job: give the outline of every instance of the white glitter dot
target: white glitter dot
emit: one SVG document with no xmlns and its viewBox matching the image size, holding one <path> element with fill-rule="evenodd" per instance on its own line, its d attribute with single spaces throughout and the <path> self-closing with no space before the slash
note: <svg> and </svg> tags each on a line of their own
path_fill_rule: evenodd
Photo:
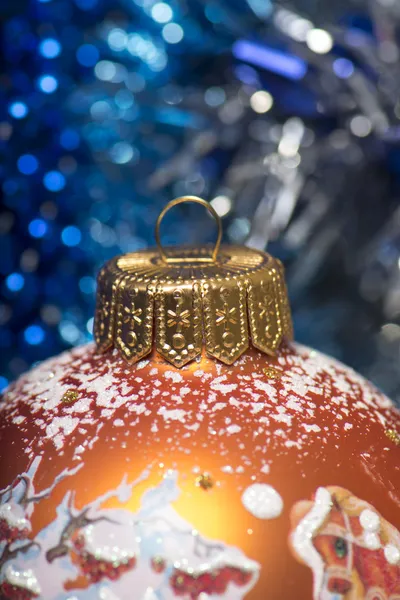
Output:
<svg viewBox="0 0 400 600">
<path fill-rule="evenodd" d="M 246 509 L 254 516 L 260 519 L 270 519 L 277 518 L 281 513 L 283 509 L 283 501 L 280 495 L 272 486 L 265 484 L 253 484 L 245 490 L 242 496 L 242 502 Z"/>
<path fill-rule="evenodd" d="M 228 473 L 230 474 L 234 472 L 233 468 L 229 465 L 228 465 L 221 467 L 221 471 L 225 472 L 223 473 Z"/>
<path fill-rule="evenodd" d="M 237 433 L 241 431 L 241 427 L 233 424 L 227 427 L 227 431 L 230 435 L 231 434 Z"/>
<path fill-rule="evenodd" d="M 172 382 L 177 383 L 179 383 L 183 381 L 183 378 L 181 374 L 176 371 L 167 371 L 164 373 L 164 377 L 167 379 L 172 380 Z"/>
<path fill-rule="evenodd" d="M 378 532 L 380 528 L 380 518 L 376 513 L 368 509 L 364 509 L 360 515 L 359 520 L 362 527 L 365 531 L 372 532 Z"/>
<path fill-rule="evenodd" d="M 379 537 L 376 533 L 370 532 L 364 532 L 364 537 L 363 535 L 365 545 L 368 549 L 372 550 L 376 550 L 380 548 L 380 546 L 381 546 Z"/>
<path fill-rule="evenodd" d="M 387 561 L 391 564 L 395 565 L 399 563 L 400 563 L 400 549 L 395 546 L 392 544 L 387 544 L 384 548 L 384 554 Z"/>
</svg>

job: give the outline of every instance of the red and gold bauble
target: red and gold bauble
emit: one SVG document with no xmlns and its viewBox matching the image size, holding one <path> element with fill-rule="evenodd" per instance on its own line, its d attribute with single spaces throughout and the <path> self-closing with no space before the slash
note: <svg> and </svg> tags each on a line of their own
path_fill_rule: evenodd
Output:
<svg viewBox="0 0 400 600">
<path fill-rule="evenodd" d="M 215 248 L 183 248 L 149 250 L 118 257 L 107 264 L 99 274 L 94 343 L 67 352 L 36 367 L 7 389 L 0 409 L 0 600 L 243 600 L 400 600 L 400 414 L 393 404 L 362 377 L 336 361 L 291 341 L 293 331 L 281 263 L 267 254 L 241 247 L 219 246 Z"/>
</svg>

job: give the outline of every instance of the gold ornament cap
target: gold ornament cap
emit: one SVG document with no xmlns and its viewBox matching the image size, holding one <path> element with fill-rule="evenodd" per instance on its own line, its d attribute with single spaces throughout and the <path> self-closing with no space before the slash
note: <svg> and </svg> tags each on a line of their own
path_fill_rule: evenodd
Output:
<svg viewBox="0 0 400 600">
<path fill-rule="evenodd" d="M 280 261 L 265 253 L 242 246 L 221 245 L 222 227 L 220 218 L 209 203 L 197 197 L 187 196 L 172 201 L 163 209 L 157 221 L 155 235 L 158 248 L 139 251 L 114 258 L 103 267 L 98 275 L 97 300 L 94 327 L 95 342 L 102 353 L 115 348 L 125 360 L 134 363 L 150 353 L 154 347 L 162 357 L 177 367 L 181 367 L 202 354 L 203 346 L 209 355 L 229 365 L 235 362 L 248 348 L 250 343 L 259 350 L 273 356 L 284 338 L 292 339 L 293 329 L 283 267 Z M 161 243 L 159 230 L 162 219 L 171 208 L 185 202 L 194 202 L 205 206 L 218 223 L 218 235 L 215 247 L 182 247 L 164 248 Z"/>
</svg>

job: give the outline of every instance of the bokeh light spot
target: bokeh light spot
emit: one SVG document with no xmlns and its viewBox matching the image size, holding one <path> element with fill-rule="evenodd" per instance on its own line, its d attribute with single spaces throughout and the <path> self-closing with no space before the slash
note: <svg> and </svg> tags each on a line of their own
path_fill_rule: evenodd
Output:
<svg viewBox="0 0 400 600">
<path fill-rule="evenodd" d="M 56 39 L 52 38 L 46 38 L 40 43 L 39 47 L 39 51 L 42 56 L 46 58 L 51 59 L 56 58 L 60 54 L 61 50 L 61 45 Z"/>
<path fill-rule="evenodd" d="M 48 227 L 46 222 L 42 219 L 35 219 L 30 222 L 28 227 L 30 235 L 33 237 L 37 238 L 41 238 L 46 234 Z"/>
<path fill-rule="evenodd" d="M 184 32 L 182 28 L 179 24 L 175 23 L 168 23 L 163 27 L 162 32 L 163 37 L 166 42 L 170 44 L 176 44 L 182 41 L 184 36 Z"/>
<path fill-rule="evenodd" d="M 356 115 L 351 119 L 350 124 L 350 129 L 354 135 L 361 138 L 366 137 L 371 133 L 372 129 L 372 125 L 370 120 L 366 116 L 362 115 Z"/>
<path fill-rule="evenodd" d="M 109 45 L 111 49 L 117 51 L 121 51 L 125 49 L 127 45 L 128 40 L 128 36 L 126 32 L 119 28 L 113 28 L 109 33 L 107 39 Z"/>
<path fill-rule="evenodd" d="M 252 95 L 250 99 L 250 104 L 253 110 L 257 113 L 262 114 L 268 112 L 272 108 L 273 104 L 273 100 L 272 96 L 268 92 L 263 90 L 259 90 Z"/>
<path fill-rule="evenodd" d="M 23 287 L 25 281 L 23 276 L 19 273 L 11 273 L 6 279 L 6 285 L 10 291 L 16 292 L 20 291 Z"/>
<path fill-rule="evenodd" d="M 151 15 L 154 20 L 159 23 L 168 23 L 173 17 L 173 12 L 170 6 L 164 2 L 158 2 L 154 4 L 151 10 Z"/>
<path fill-rule="evenodd" d="M 134 149 L 129 143 L 125 142 L 118 142 L 111 148 L 110 153 L 111 158 L 114 163 L 120 164 L 124 164 L 130 161 L 134 157 L 135 153 Z"/>
<path fill-rule="evenodd" d="M 59 325 L 58 329 L 62 338 L 66 341 L 71 344 L 75 344 L 79 342 L 80 336 L 80 332 L 77 326 L 73 323 L 69 321 L 62 321 Z"/>
<path fill-rule="evenodd" d="M 38 161 L 35 156 L 30 154 L 26 154 L 19 157 L 17 164 L 18 169 L 22 174 L 29 175 L 33 174 L 38 168 Z"/>
<path fill-rule="evenodd" d="M 96 283 L 94 278 L 89 276 L 85 276 L 80 279 L 79 283 L 79 287 L 82 292 L 89 295 L 94 293 L 96 288 Z"/>
<path fill-rule="evenodd" d="M 226 216 L 230 211 L 232 207 L 232 201 L 228 196 L 224 195 L 220 195 L 213 199 L 210 203 L 220 217 Z"/>
<path fill-rule="evenodd" d="M 91 115 L 94 119 L 103 120 L 109 117 L 111 117 L 112 113 L 112 109 L 108 101 L 103 100 L 99 100 L 90 107 L 90 111 Z"/>
<path fill-rule="evenodd" d="M 115 96 L 115 102 L 119 109 L 125 110 L 128 109 L 132 107 L 134 103 L 134 99 L 133 95 L 130 91 L 126 90 L 119 90 Z"/>
<path fill-rule="evenodd" d="M 31 325 L 25 329 L 24 336 L 26 342 L 30 345 L 38 345 L 42 343 L 45 337 L 45 333 L 42 327 L 37 325 Z"/>
<path fill-rule="evenodd" d="M 116 73 L 116 67 L 114 63 L 106 60 L 102 60 L 96 64 L 95 69 L 95 74 L 100 80 L 107 81 L 111 81 Z"/>
<path fill-rule="evenodd" d="M 339 78 L 344 79 L 351 77 L 354 72 L 354 65 L 352 61 L 348 59 L 344 58 L 337 58 L 333 63 L 333 69 L 335 73 Z"/>
<path fill-rule="evenodd" d="M 92 335 L 93 333 L 94 319 L 93 317 L 87 320 L 86 328 L 89 334 Z"/>
<path fill-rule="evenodd" d="M 61 236 L 62 241 L 65 245 L 69 247 L 73 247 L 79 245 L 82 236 L 80 231 L 77 227 L 73 226 L 68 226 L 63 229 Z"/>
<path fill-rule="evenodd" d="M 8 379 L 6 377 L 0 376 L 0 392 L 4 391 L 4 390 L 8 385 Z"/>
<path fill-rule="evenodd" d="M 325 54 L 330 52 L 333 46 L 333 39 L 330 33 L 322 29 L 314 28 L 307 32 L 306 42 L 309 48 L 314 52 L 318 54 Z"/>
<path fill-rule="evenodd" d="M 18 101 L 10 104 L 9 109 L 9 114 L 13 117 L 17 119 L 21 119 L 25 117 L 28 113 L 28 109 L 25 103 Z"/>
<path fill-rule="evenodd" d="M 271 0 L 247 0 L 248 4 L 256 15 L 261 19 L 266 19 L 271 13 L 273 9 L 272 5 Z"/>
<path fill-rule="evenodd" d="M 83 66 L 88 67 L 93 67 L 97 62 L 99 58 L 99 51 L 94 45 L 90 44 L 84 44 L 79 47 L 76 54 L 78 62 Z"/>
<path fill-rule="evenodd" d="M 44 176 L 43 181 L 44 185 L 48 190 L 53 192 L 57 192 L 61 190 L 65 187 L 65 177 L 58 171 L 48 171 Z"/>
<path fill-rule="evenodd" d="M 226 99 L 226 94 L 223 88 L 215 86 L 207 89 L 204 95 L 205 101 L 209 106 L 216 107 L 222 105 Z"/>
<path fill-rule="evenodd" d="M 38 83 L 39 87 L 44 93 L 49 94 L 53 93 L 57 90 L 58 86 L 58 82 L 56 78 L 54 76 L 50 75 L 43 75 L 38 79 Z"/>
</svg>

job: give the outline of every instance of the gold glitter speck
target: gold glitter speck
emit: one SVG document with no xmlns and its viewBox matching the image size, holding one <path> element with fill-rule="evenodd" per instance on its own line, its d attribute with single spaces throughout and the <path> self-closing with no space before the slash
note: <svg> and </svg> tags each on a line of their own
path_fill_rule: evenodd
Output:
<svg viewBox="0 0 400 600">
<path fill-rule="evenodd" d="M 200 487 L 204 490 L 206 490 L 206 491 L 210 489 L 214 486 L 214 482 L 210 474 L 208 473 L 203 473 L 197 477 L 196 480 L 196 486 Z"/>
<path fill-rule="evenodd" d="M 67 403 L 69 404 L 74 402 L 78 399 L 79 395 L 78 391 L 71 389 L 70 389 L 66 391 L 62 397 L 62 402 Z"/>
<path fill-rule="evenodd" d="M 270 379 L 277 379 L 281 377 L 283 373 L 279 370 L 274 368 L 270 366 L 263 369 L 264 374 Z"/>
<path fill-rule="evenodd" d="M 396 432 L 396 431 L 392 429 L 389 429 L 385 431 L 385 434 L 391 441 L 400 446 L 400 434 Z"/>
</svg>

